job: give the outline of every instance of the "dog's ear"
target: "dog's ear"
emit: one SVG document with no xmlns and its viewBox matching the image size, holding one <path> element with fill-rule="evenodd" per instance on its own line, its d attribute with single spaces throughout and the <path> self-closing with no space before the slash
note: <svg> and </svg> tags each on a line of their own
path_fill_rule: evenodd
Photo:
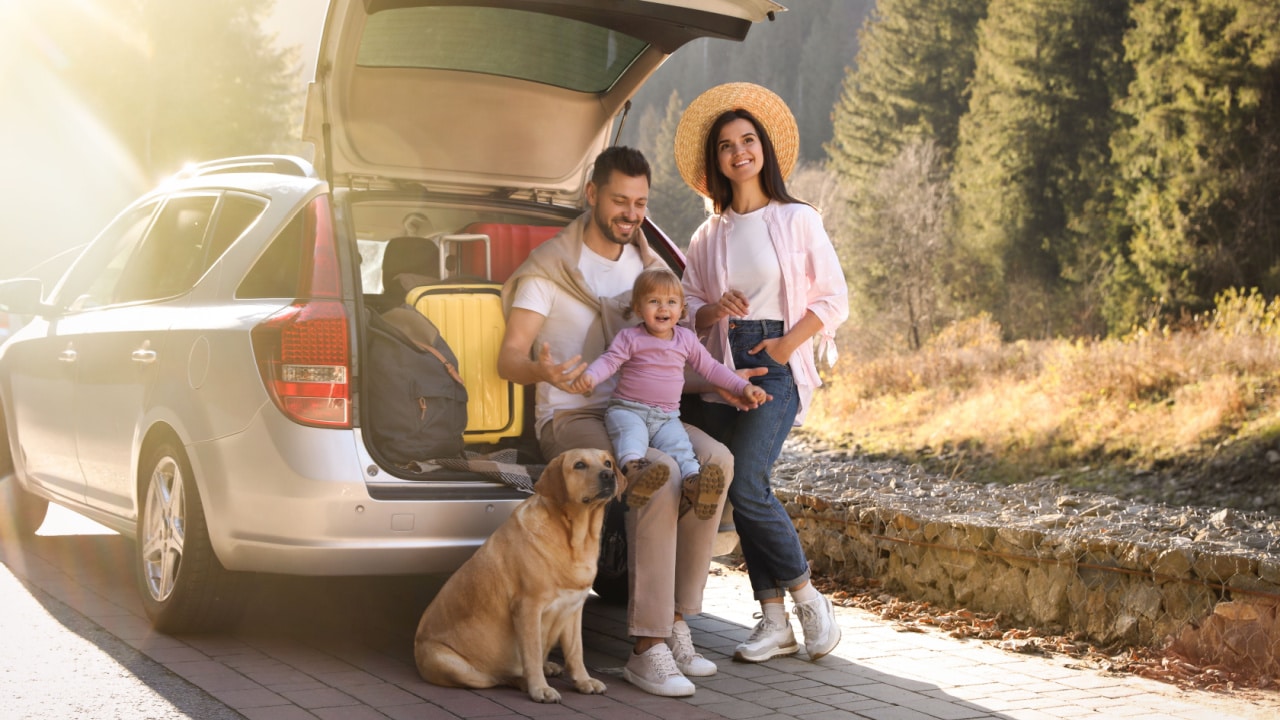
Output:
<svg viewBox="0 0 1280 720">
<path fill-rule="evenodd" d="M 567 500 L 567 492 L 564 474 L 572 468 L 567 467 L 572 461 L 569 457 L 573 451 L 567 451 L 557 456 L 550 461 L 534 486 L 535 492 L 547 498 L 557 505 L 563 505 Z"/>
</svg>

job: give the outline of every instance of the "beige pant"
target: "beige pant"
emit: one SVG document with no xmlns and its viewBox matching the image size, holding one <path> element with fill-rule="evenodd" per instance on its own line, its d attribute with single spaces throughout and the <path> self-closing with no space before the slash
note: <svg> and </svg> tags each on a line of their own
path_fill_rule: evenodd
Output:
<svg viewBox="0 0 1280 720">
<path fill-rule="evenodd" d="M 676 612 L 687 617 L 700 613 L 714 544 L 727 491 L 721 494 L 717 511 L 711 518 L 703 520 L 690 511 L 680 518 L 678 513 L 681 490 L 680 472 L 675 462 L 665 454 L 650 447 L 646 456 L 652 462 L 668 465 L 671 479 L 643 508 L 631 508 L 627 513 L 628 565 L 631 592 L 628 605 L 628 632 L 634 637 L 669 638 Z M 560 411 L 542 427 L 540 438 L 541 449 L 547 460 L 572 448 L 595 448 L 613 451 L 604 423 L 604 408 Z M 733 478 L 733 459 L 726 447 L 692 426 L 685 426 L 700 464 L 720 464 L 726 478 Z"/>
</svg>

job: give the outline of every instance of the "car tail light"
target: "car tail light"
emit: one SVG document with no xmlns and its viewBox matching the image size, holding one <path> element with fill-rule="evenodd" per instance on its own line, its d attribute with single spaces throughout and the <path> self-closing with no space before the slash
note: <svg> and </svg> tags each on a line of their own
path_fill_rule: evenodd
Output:
<svg viewBox="0 0 1280 720">
<path fill-rule="evenodd" d="M 350 375 L 349 319 L 340 294 L 341 280 L 327 197 L 321 196 L 312 202 L 305 211 L 302 239 L 307 250 L 303 255 L 298 300 L 259 324 L 252 332 L 253 344 L 262 378 L 277 407 L 294 421 L 311 426 L 347 428 L 351 426 L 349 381 Z"/>
</svg>

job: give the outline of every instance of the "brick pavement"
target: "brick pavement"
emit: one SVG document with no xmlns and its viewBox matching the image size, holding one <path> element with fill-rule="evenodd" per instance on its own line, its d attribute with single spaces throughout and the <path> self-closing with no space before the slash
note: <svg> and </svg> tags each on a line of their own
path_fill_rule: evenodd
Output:
<svg viewBox="0 0 1280 720">
<path fill-rule="evenodd" d="M 118 565 L 129 557 L 122 538 L 77 539 L 74 552 L 60 539 L 41 540 L 21 557 L 4 556 L 8 569 L 49 604 L 65 604 L 128 645 L 251 720 L 365 719 L 536 718 L 619 720 L 726 718 L 929 720 L 1076 718 L 1160 718 L 1164 720 L 1274 719 L 1280 716 L 1280 692 L 1218 694 L 1179 690 L 1163 683 L 1072 666 L 1071 659 L 1016 655 L 975 640 L 960 641 L 935 632 L 905 632 L 859 609 L 836 608 L 844 637 L 834 653 L 814 664 L 798 656 L 751 665 L 730 661 L 733 646 L 748 635 L 755 609 L 744 573 L 715 564 L 702 617 L 689 619 L 697 646 L 721 668 L 717 676 L 695 679 L 699 691 L 689 700 L 655 698 L 627 684 L 619 674 L 630 646 L 625 636 L 625 609 L 591 599 L 584 620 L 588 668 L 610 686 L 605 696 L 581 696 L 560 679 L 551 679 L 564 697 L 561 705 L 538 705 L 510 687 L 478 691 L 434 687 L 418 679 L 411 657 L 412 616 L 387 617 L 388 631 L 360 627 L 351 632 L 307 632 L 309 620 L 296 623 L 303 631 L 276 635 L 258 626 L 224 636 L 176 638 L 155 634 L 144 620 L 130 580 Z M 67 557 L 92 557 L 83 567 L 70 567 Z M 404 606 L 418 613 L 415 598 Z"/>
</svg>

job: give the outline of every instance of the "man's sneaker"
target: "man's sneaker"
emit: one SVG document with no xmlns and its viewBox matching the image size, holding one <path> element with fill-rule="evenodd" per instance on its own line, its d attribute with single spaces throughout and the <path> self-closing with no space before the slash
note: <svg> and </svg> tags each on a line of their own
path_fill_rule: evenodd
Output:
<svg viewBox="0 0 1280 720">
<path fill-rule="evenodd" d="M 800 649 L 788 622 L 778 623 L 760 612 L 753 616 L 761 619 L 747 640 L 736 647 L 734 656 L 735 660 L 747 662 L 761 662 L 775 657 L 795 654 Z"/>
<path fill-rule="evenodd" d="M 719 505 L 720 498 L 725 486 L 725 475 L 720 465 L 708 464 L 698 473 L 692 475 L 684 480 L 680 509 L 682 515 L 691 507 L 697 517 L 704 520 L 713 517 Z"/>
<path fill-rule="evenodd" d="M 668 640 L 672 654 L 678 668 L 685 676 L 704 677 L 715 675 L 718 669 L 714 662 L 708 660 L 696 651 L 692 641 L 690 628 L 684 620 L 675 621 L 671 636 Z"/>
<path fill-rule="evenodd" d="M 667 483 L 670 477 L 670 471 L 664 463 L 652 463 L 646 459 L 641 458 L 627 463 L 624 467 L 624 475 L 627 481 L 627 492 L 626 499 L 628 507 L 639 508 L 645 506 L 657 490 Z"/>
<path fill-rule="evenodd" d="M 823 594 L 817 598 L 804 603 L 796 603 L 793 610 L 801 625 L 805 640 L 806 651 L 810 660 L 816 660 L 830 653 L 837 645 L 841 637 L 841 630 L 835 619 L 831 601 Z"/>
<path fill-rule="evenodd" d="M 631 653 L 622 673 L 628 682 L 651 694 L 667 697 L 685 697 L 694 695 L 696 688 L 679 670 L 668 646 L 660 642 L 641 654 Z"/>
</svg>

